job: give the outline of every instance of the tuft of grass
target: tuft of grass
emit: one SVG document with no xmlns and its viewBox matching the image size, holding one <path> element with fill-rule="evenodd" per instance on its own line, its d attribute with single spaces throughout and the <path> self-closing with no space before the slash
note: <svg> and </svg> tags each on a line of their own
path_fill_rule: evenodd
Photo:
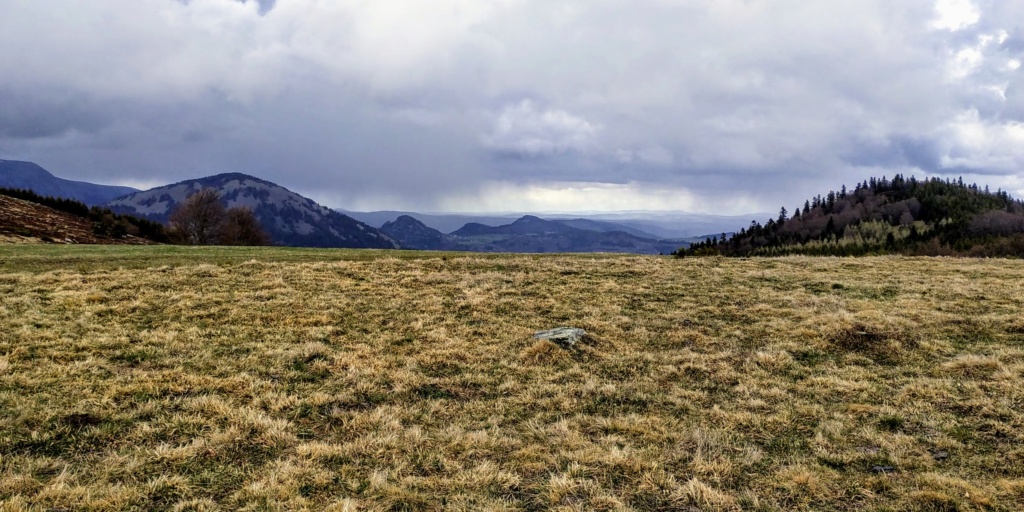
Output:
<svg viewBox="0 0 1024 512">
<path fill-rule="evenodd" d="M 541 339 L 522 352 L 522 359 L 528 363 L 536 363 L 547 364 L 562 360 L 569 358 L 565 349 L 550 341 L 545 339 Z"/>
<path fill-rule="evenodd" d="M 1018 510 L 1024 508 L 1024 350 L 1021 346 L 1024 268 L 1016 261 L 882 258 L 679 259 L 612 255 L 497 255 L 269 248 L 0 246 L 0 510 L 227 510 Z M 531 337 L 534 331 L 562 325 L 584 328 L 588 337 L 571 350 Z"/>
<path fill-rule="evenodd" d="M 862 318 L 855 318 L 849 323 L 841 319 L 829 334 L 829 340 L 837 353 L 851 352 L 866 356 L 873 362 L 881 364 L 898 364 L 913 356 L 918 344 L 915 334 L 909 329 L 902 328 L 893 321 L 880 320 L 877 312 L 871 311 L 866 320 Z"/>
</svg>

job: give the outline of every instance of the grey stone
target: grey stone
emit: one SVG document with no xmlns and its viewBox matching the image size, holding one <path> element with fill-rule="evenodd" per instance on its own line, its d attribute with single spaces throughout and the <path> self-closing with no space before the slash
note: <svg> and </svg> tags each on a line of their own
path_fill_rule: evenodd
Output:
<svg viewBox="0 0 1024 512">
<path fill-rule="evenodd" d="M 932 454 L 934 459 L 934 460 L 939 461 L 947 459 L 949 457 L 949 453 L 946 451 L 937 451 Z"/>
<path fill-rule="evenodd" d="M 554 343 L 567 348 L 574 346 L 584 337 L 586 333 L 583 329 L 568 327 L 560 327 L 552 329 L 536 332 L 533 337 L 539 339 L 546 339 Z"/>
<path fill-rule="evenodd" d="M 872 471 L 876 473 L 889 473 L 894 472 L 894 468 L 891 466 L 883 466 L 877 465 L 872 467 Z"/>
</svg>

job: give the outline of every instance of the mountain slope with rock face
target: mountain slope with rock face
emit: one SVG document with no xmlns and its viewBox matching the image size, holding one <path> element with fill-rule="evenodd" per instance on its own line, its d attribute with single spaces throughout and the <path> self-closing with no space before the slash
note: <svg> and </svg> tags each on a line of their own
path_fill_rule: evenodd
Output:
<svg viewBox="0 0 1024 512">
<path fill-rule="evenodd" d="M 0 160 L 0 187 L 14 189 L 31 190 L 41 196 L 47 196 L 77 200 L 90 206 L 100 205 L 120 196 L 139 191 L 129 187 L 104 185 L 63 179 L 55 176 L 45 169 L 34 163 L 21 161 Z"/>
<path fill-rule="evenodd" d="M 120 197 L 106 204 L 112 210 L 166 223 L 171 212 L 190 195 L 204 188 L 211 188 L 218 192 L 225 207 L 247 207 L 251 209 L 274 243 L 280 245 L 309 247 L 382 248 L 398 248 L 398 243 L 375 228 L 344 215 L 273 183 L 241 173 L 227 173 L 208 177 L 184 181 Z"/>
</svg>

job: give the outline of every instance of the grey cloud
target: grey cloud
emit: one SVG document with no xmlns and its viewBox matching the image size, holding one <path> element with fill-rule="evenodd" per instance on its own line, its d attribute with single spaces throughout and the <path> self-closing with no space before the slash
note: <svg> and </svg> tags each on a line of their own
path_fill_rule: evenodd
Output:
<svg viewBox="0 0 1024 512">
<path fill-rule="evenodd" d="M 257 0 L 260 7 L 260 11 L 263 13 L 272 9 L 276 2 L 276 0 Z"/>
<path fill-rule="evenodd" d="M 92 103 L 89 98 L 61 91 L 54 91 L 27 97 L 19 91 L 0 86 L 0 138 L 24 139 L 54 138 L 63 136 L 71 132 L 93 132 L 99 129 L 109 121 L 102 106 Z"/>
<path fill-rule="evenodd" d="M 856 167 L 873 168 L 914 168 L 933 173 L 941 171 L 941 148 L 933 139 L 904 135 L 895 135 L 882 141 L 859 141 L 850 145 L 842 156 L 844 161 Z"/>
<path fill-rule="evenodd" d="M 1024 28 L 1016 27 L 1009 34 L 1007 39 L 1000 44 L 1001 49 L 1007 52 L 1018 56 L 1024 53 Z"/>
<path fill-rule="evenodd" d="M 588 150 L 594 137 L 601 127 L 563 110 L 538 108 L 532 101 L 524 100 L 516 104 L 505 107 L 495 120 L 492 129 L 481 137 L 482 144 L 501 155 L 508 155 L 518 158 L 535 158 L 570 152 L 584 152 Z"/>
<path fill-rule="evenodd" d="M 679 189 L 726 204 L 735 196 L 753 197 L 768 211 L 805 194 L 883 173 L 989 173 L 994 179 L 1015 178 L 1024 159 L 1012 122 L 1024 119 L 1022 71 L 1007 66 L 1024 53 L 1020 29 L 1008 20 L 1024 19 L 1024 8 L 1016 2 L 978 1 L 979 21 L 956 30 L 934 28 L 935 5 L 929 0 L 832 3 L 791 0 L 724 3 L 711 0 L 631 3 L 573 0 L 493 2 L 322 2 L 311 0 L 113 0 L 102 8 L 64 0 L 18 2 L 0 22 L 0 75 L 0 158 L 32 159 L 71 179 L 172 181 L 211 172 L 246 171 L 343 207 L 377 198 L 379 207 L 431 209 L 444 197 L 478 194 L 491 182 L 518 184 L 635 184 L 653 191 Z"/>
</svg>

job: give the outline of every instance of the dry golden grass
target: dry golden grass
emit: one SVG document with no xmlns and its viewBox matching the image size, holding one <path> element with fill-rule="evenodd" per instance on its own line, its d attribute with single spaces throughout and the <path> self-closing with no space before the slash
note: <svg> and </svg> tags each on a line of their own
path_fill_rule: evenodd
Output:
<svg viewBox="0 0 1024 512">
<path fill-rule="evenodd" d="M 887 258 L 723 260 L 616 256 L 490 256 L 269 249 L 189 251 L 187 259 L 166 248 L 85 249 L 2 246 L 0 250 L 0 510 L 440 510 L 1020 510 L 1024 505 L 1024 268 L 1020 261 Z M 590 334 L 578 351 L 531 339 L 534 331 L 561 325 L 581 326 Z"/>
</svg>

